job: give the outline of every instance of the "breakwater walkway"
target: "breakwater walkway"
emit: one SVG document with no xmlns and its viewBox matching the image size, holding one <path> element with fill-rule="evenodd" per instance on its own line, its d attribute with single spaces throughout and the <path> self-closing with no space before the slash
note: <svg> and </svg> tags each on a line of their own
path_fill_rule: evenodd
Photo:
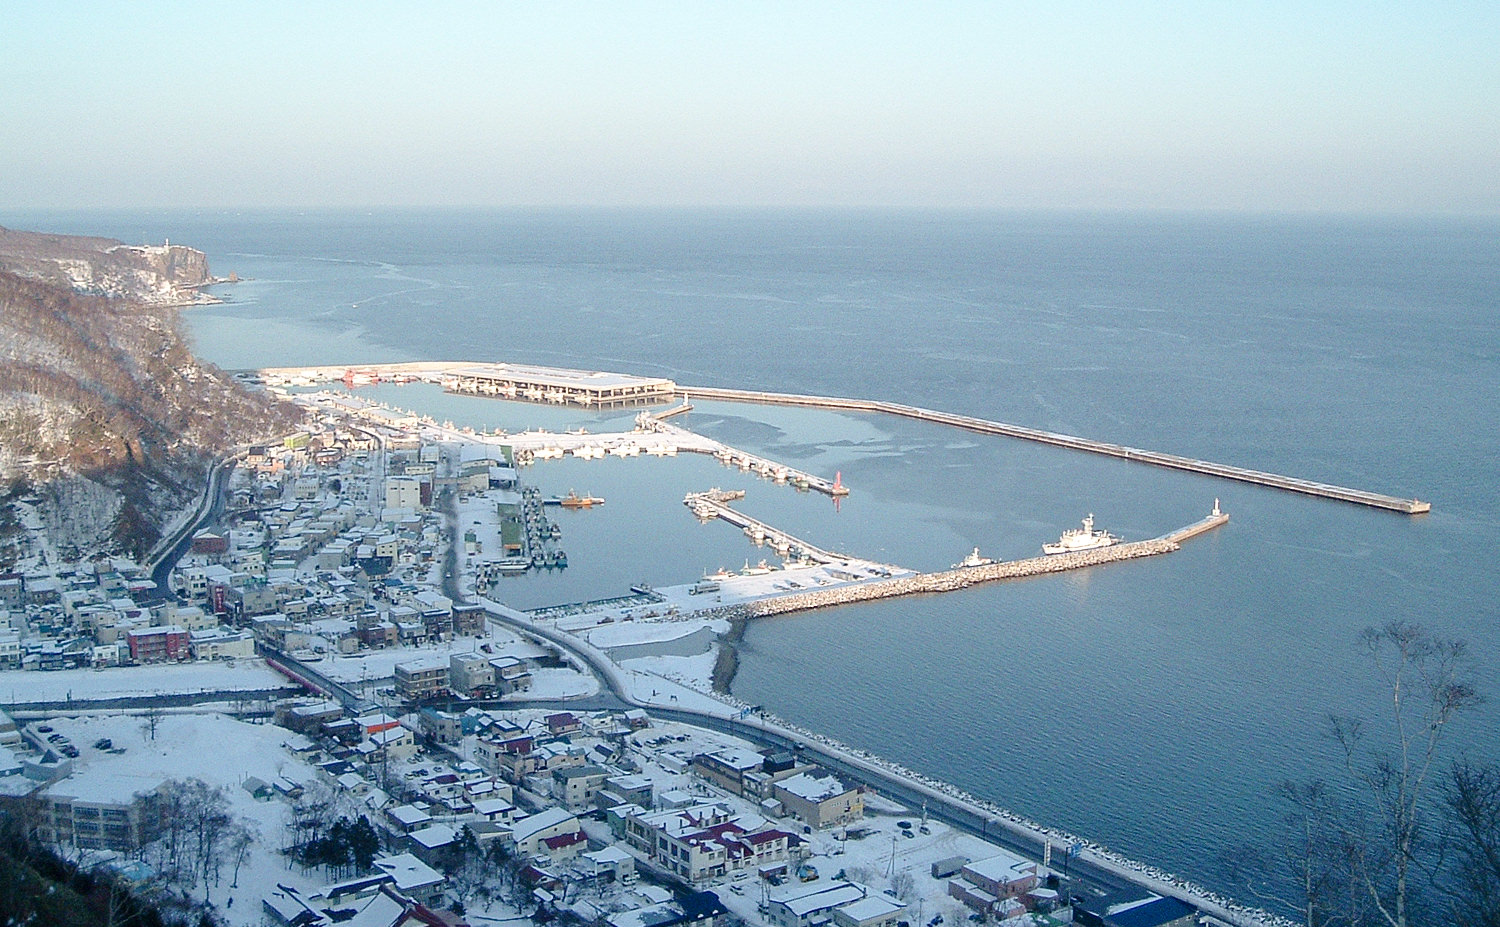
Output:
<svg viewBox="0 0 1500 927">
<path fill-rule="evenodd" d="M 712 490 L 707 492 L 689 493 L 683 501 L 700 519 L 718 518 L 741 529 L 755 542 L 768 544 L 775 550 L 783 554 L 795 554 L 821 564 L 829 564 L 849 559 L 848 557 L 823 550 L 803 540 L 732 508 L 727 503 L 730 499 L 744 496 L 743 492 L 727 492 Z"/>
<path fill-rule="evenodd" d="M 1161 452 L 1137 448 L 951 413 L 883 401 L 706 387 L 678 387 L 678 394 L 685 402 L 691 398 L 882 413 L 952 426 L 975 432 L 1016 438 L 1259 485 L 1312 496 L 1347 502 L 1409 514 L 1421 514 L 1430 511 L 1430 503 L 1414 499 L 1408 499 Z"/>
<path fill-rule="evenodd" d="M 1180 542 L 1164 537 L 1125 543 L 1099 549 L 1016 560 L 810 590 L 732 604 L 698 612 L 695 617 L 738 619 L 758 618 L 913 594 L 949 592 L 981 583 L 1045 575 L 1164 554 L 1180 549 Z M 1229 516 L 1221 515 L 1212 525 L 1196 524 L 1192 536 L 1227 522 Z"/>
</svg>

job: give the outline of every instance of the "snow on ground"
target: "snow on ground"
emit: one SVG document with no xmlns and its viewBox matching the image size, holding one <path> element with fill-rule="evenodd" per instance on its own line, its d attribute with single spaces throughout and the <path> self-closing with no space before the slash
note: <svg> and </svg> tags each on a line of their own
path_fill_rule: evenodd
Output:
<svg viewBox="0 0 1500 927">
<path fill-rule="evenodd" d="M 670 622 L 638 622 L 616 623 L 589 629 L 578 634 L 595 646 L 605 649 L 644 643 L 658 643 L 671 641 L 690 636 L 705 626 L 718 635 L 729 631 L 730 624 L 726 619 L 706 620 L 699 619 Z"/>
<path fill-rule="evenodd" d="M 100 699 L 159 694 L 192 694 L 211 691 L 241 691 L 282 687 L 290 684 L 286 678 L 270 668 L 260 658 L 243 658 L 232 661 L 196 661 L 191 663 L 52 671 L 0 671 L 0 696 L 12 703 Z"/>
<path fill-rule="evenodd" d="M 866 884 L 873 893 L 897 891 L 911 910 L 902 920 L 924 925 L 940 912 L 949 924 L 966 923 L 968 911 L 946 894 L 947 880 L 931 877 L 932 863 L 959 855 L 975 861 L 999 854 L 999 847 L 936 822 L 924 822 L 919 808 L 914 810 L 867 792 L 865 818 L 847 828 L 836 827 L 806 832 L 797 819 L 781 819 L 777 825 L 808 840 L 813 854 L 808 862 L 816 869 L 819 882 L 827 883 L 840 876 Z M 632 740 L 649 758 L 667 754 L 683 761 L 698 753 L 727 748 L 749 750 L 752 744 L 720 733 L 669 722 L 654 722 L 651 727 L 632 736 Z M 672 773 L 652 759 L 643 764 L 642 774 L 652 779 L 658 794 L 673 787 L 703 794 L 704 800 L 721 802 L 750 817 L 762 811 L 746 799 L 708 788 L 702 780 L 685 773 Z M 756 908 L 763 902 L 763 892 L 775 890 L 753 877 L 746 879 L 723 878 L 708 885 L 732 911 L 753 924 L 766 921 Z"/>
<path fill-rule="evenodd" d="M 524 658 L 534 658 L 544 655 L 546 651 L 534 645 L 522 642 L 518 635 L 506 630 L 495 628 L 488 638 L 463 638 L 417 647 L 404 646 L 395 648 L 362 651 L 348 655 L 331 655 L 312 665 L 321 673 L 337 681 L 349 683 L 387 679 L 394 675 L 394 667 L 400 663 L 434 660 L 446 661 L 453 654 L 475 652 L 485 653 L 483 647 L 488 644 L 493 656 L 512 655 Z"/>
<path fill-rule="evenodd" d="M 565 668 L 541 668 L 533 671 L 531 688 L 514 696 L 523 700 L 558 699 L 587 696 L 597 694 L 599 690 L 599 684 L 593 675 Z"/>
<path fill-rule="evenodd" d="M 706 687 L 711 677 L 719 652 L 715 649 L 705 653 L 693 656 L 650 656 L 622 661 L 620 665 L 628 670 L 650 673 L 669 681 L 681 683 L 692 688 Z"/>
<path fill-rule="evenodd" d="M 239 888 L 231 888 L 232 866 L 225 865 L 219 885 L 209 887 L 209 896 L 232 927 L 258 927 L 262 922 L 261 895 L 278 882 L 306 890 L 330 882 L 326 874 L 289 869 L 279 850 L 287 805 L 278 800 L 258 801 L 240 786 L 249 775 L 270 783 L 281 775 L 299 782 L 313 781 L 316 771 L 287 752 L 281 745 L 292 733 L 279 727 L 240 722 L 221 715 L 164 715 L 152 740 L 140 718 L 114 715 L 56 719 L 49 723 L 82 750 L 73 775 L 51 786 L 52 791 L 93 800 L 127 799 L 136 791 L 153 788 L 165 780 L 198 778 L 211 785 L 222 785 L 233 816 L 253 823 L 259 836 L 238 876 Z M 91 745 L 101 738 L 109 738 L 121 754 L 100 750 Z M 223 907 L 228 897 L 236 897 L 233 907 Z M 202 898 L 203 886 L 195 892 Z"/>
</svg>

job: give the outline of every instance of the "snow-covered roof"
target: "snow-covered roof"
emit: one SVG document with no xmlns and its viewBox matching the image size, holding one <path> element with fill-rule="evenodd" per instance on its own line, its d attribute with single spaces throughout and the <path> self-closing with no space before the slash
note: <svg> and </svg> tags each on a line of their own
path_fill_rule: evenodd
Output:
<svg viewBox="0 0 1500 927">
<path fill-rule="evenodd" d="M 864 887 L 851 882 L 835 882 L 819 886 L 817 883 L 792 885 L 769 897 L 770 903 L 782 905 L 795 916 L 800 918 L 814 912 L 832 909 L 864 898 L 867 893 Z"/>
<path fill-rule="evenodd" d="M 809 773 L 800 773 L 777 782 L 777 787 L 793 795 L 814 803 L 836 797 L 849 791 L 849 787 L 832 775 L 817 776 Z"/>
<path fill-rule="evenodd" d="M 845 905 L 839 909 L 852 920 L 861 922 L 887 916 L 906 907 L 905 904 L 882 895 L 868 895 L 861 899 Z"/>
<path fill-rule="evenodd" d="M 430 821 L 432 817 L 424 810 L 408 804 L 399 806 L 391 809 L 387 812 L 390 816 L 405 826 L 410 827 Z"/>
<path fill-rule="evenodd" d="M 405 892 L 438 884 L 444 881 L 444 877 L 410 853 L 404 853 L 396 855 L 378 858 L 372 862 L 375 867 L 392 876 L 394 883 L 399 890 Z"/>
<path fill-rule="evenodd" d="M 551 808 L 521 819 L 515 822 L 512 829 L 513 837 L 517 842 L 521 842 L 545 829 L 569 823 L 576 823 L 576 817 L 570 812 L 561 808 Z"/>
<path fill-rule="evenodd" d="M 982 878 L 1001 883 L 1012 881 L 1036 873 L 1036 864 L 1010 853 L 1000 851 L 995 855 L 967 864 L 964 869 Z"/>
<path fill-rule="evenodd" d="M 409 836 L 413 841 L 428 849 L 433 849 L 447 845 L 457 840 L 457 833 L 453 827 L 443 824 L 434 824 L 434 825 L 412 832 Z"/>
</svg>

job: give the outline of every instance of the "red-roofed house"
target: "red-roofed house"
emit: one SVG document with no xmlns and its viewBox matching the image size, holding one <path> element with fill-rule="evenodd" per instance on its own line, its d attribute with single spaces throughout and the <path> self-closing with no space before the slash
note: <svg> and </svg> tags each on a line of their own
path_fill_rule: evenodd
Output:
<svg viewBox="0 0 1500 927">
<path fill-rule="evenodd" d="M 630 813 L 626 822 L 627 840 L 648 854 L 657 864 L 692 882 L 699 882 L 719 877 L 734 871 L 755 869 L 774 861 L 786 860 L 792 835 L 766 825 L 751 831 L 740 825 L 722 805 L 705 805 L 671 811 Z"/>
<path fill-rule="evenodd" d="M 553 864 L 572 859 L 587 849 L 587 838 L 584 832 L 580 829 L 576 831 L 543 838 L 541 842 L 542 851 L 551 858 Z"/>
</svg>

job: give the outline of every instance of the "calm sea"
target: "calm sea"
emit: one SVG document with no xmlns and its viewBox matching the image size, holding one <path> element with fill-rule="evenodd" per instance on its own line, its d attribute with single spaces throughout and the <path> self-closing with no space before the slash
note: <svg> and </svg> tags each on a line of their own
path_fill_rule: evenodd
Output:
<svg viewBox="0 0 1500 927">
<path fill-rule="evenodd" d="M 1202 516 L 1218 496 L 1233 523 L 1169 556 L 1062 576 L 767 620 L 749 628 L 735 693 L 790 718 L 1229 893 L 1243 895 L 1225 859 L 1239 846 L 1273 841 L 1281 812 L 1269 792 L 1282 778 L 1340 777 L 1325 729 L 1329 712 L 1376 717 L 1383 701 L 1356 640 L 1362 628 L 1404 618 L 1470 643 L 1489 704 L 1453 728 L 1453 749 L 1500 761 L 1500 628 L 1496 625 L 1500 523 L 1500 223 L 1493 221 L 1068 214 L 534 212 L 0 213 L 4 226 L 190 244 L 208 252 L 215 272 L 249 278 L 221 291 L 229 303 L 187 313 L 200 354 L 226 367 L 419 359 L 503 360 L 670 376 L 681 382 L 889 399 L 1432 501 L 1433 514 L 1419 519 L 881 417 L 703 403 L 683 423 L 748 449 L 843 479 L 854 491 L 841 507 L 721 468 L 710 459 L 563 461 L 527 472 L 547 492 L 584 491 L 608 497 L 606 507 L 564 518 L 568 571 L 514 580 L 504 594 L 521 607 L 621 594 L 631 582 L 669 583 L 772 556 L 724 525 L 699 526 L 679 503 L 685 490 L 747 488 L 746 508 L 819 544 L 919 568 L 945 567 L 977 545 L 988 556 L 1027 556 L 1088 513 L 1124 537 L 1153 536 Z M 380 387 L 381 399 L 478 426 L 604 427 L 623 417 L 447 396 L 431 388 Z"/>
</svg>

